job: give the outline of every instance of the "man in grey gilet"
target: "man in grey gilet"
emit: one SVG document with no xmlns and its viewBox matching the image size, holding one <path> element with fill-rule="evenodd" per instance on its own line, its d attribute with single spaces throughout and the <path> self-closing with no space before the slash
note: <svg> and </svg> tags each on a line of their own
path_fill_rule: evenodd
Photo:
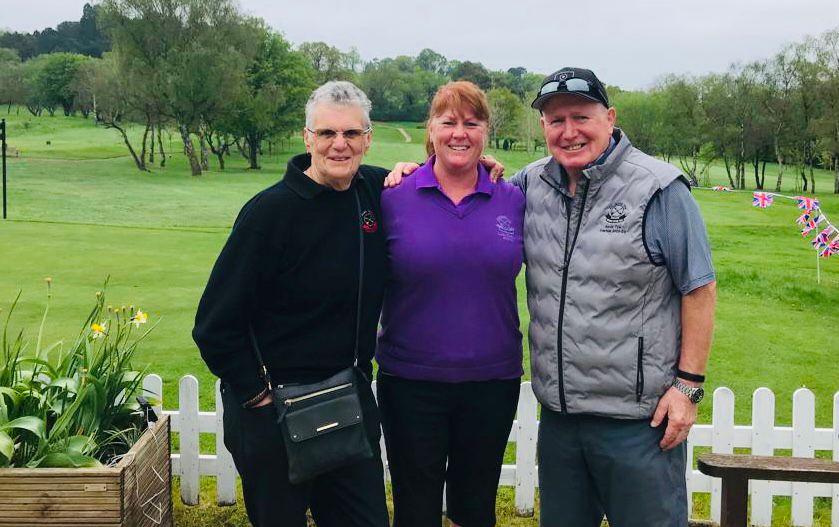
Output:
<svg viewBox="0 0 839 527">
<path fill-rule="evenodd" d="M 634 148 L 624 133 L 615 127 L 616 113 L 601 82 L 589 69 L 565 68 L 545 78 L 532 106 L 541 112 L 541 125 L 552 156 L 529 164 L 512 179 L 526 194 L 525 246 L 533 388 L 542 406 L 538 443 L 542 526 L 598 527 L 605 513 L 612 527 L 687 527 L 686 458 L 685 440 L 695 420 L 713 331 L 715 279 L 705 227 L 687 182 L 679 170 Z"/>
</svg>

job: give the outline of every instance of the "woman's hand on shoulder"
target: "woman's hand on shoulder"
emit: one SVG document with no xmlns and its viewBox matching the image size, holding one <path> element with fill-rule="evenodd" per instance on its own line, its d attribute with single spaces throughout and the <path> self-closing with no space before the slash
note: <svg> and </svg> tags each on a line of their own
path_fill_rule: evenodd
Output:
<svg viewBox="0 0 839 527">
<path fill-rule="evenodd" d="M 395 187 L 400 185 L 404 177 L 409 175 L 415 171 L 420 165 L 413 162 L 397 162 L 391 172 L 387 175 L 384 181 L 384 188 L 390 188 Z"/>
<path fill-rule="evenodd" d="M 484 167 L 490 171 L 490 180 L 494 183 L 503 176 L 505 168 L 503 164 L 502 164 L 491 155 L 482 155 L 479 159 L 479 161 Z"/>
</svg>

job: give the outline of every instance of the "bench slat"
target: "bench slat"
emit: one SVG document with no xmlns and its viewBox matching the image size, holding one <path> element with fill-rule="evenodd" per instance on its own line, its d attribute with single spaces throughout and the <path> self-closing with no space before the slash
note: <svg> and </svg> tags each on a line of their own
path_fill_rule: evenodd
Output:
<svg viewBox="0 0 839 527">
<path fill-rule="evenodd" d="M 710 476 L 723 478 L 730 477 L 778 481 L 795 481 L 806 482 L 839 483 L 839 462 L 822 459 L 790 457 L 713 454 L 704 454 L 698 458 L 698 467 L 701 472 Z"/>
</svg>

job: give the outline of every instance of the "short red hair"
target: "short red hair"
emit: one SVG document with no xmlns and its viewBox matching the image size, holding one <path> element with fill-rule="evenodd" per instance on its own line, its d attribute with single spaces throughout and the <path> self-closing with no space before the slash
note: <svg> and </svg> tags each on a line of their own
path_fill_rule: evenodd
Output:
<svg viewBox="0 0 839 527">
<path fill-rule="evenodd" d="M 428 133 L 428 125 L 432 119 L 441 115 L 448 111 L 452 111 L 456 113 L 461 113 L 466 109 L 470 110 L 478 120 L 489 122 L 490 114 L 489 105 L 485 93 L 476 85 L 469 81 L 452 81 L 440 87 L 431 102 L 427 124 L 426 145 L 427 155 L 434 154 L 434 148 Z"/>
</svg>

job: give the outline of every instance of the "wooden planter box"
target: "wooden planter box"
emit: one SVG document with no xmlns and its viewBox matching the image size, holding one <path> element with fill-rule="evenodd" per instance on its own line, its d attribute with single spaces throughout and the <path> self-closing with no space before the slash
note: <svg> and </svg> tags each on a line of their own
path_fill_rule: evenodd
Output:
<svg viewBox="0 0 839 527">
<path fill-rule="evenodd" d="M 147 431 L 114 468 L 49 469 L 0 469 L 0 526 L 33 526 L 66 527 L 83 525 L 94 527 L 141 527 L 172 526 L 170 422 L 168 416 L 162 416 L 154 428 Z"/>
</svg>

